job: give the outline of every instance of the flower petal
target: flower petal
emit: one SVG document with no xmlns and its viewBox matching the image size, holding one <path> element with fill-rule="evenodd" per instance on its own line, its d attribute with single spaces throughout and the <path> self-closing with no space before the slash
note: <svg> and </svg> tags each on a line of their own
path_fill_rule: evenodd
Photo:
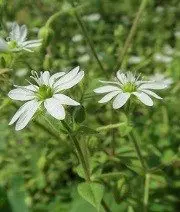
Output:
<svg viewBox="0 0 180 212">
<path fill-rule="evenodd" d="M 0 51 L 6 51 L 8 49 L 8 45 L 4 39 L 0 38 Z"/>
<path fill-rule="evenodd" d="M 60 101 L 59 100 L 52 97 L 53 98 L 50 98 L 46 100 L 45 99 L 44 105 L 50 115 L 51 115 L 55 118 L 59 120 L 63 120 L 65 117 L 65 111 L 63 106 L 62 106 Z"/>
<path fill-rule="evenodd" d="M 138 97 L 139 100 L 143 103 L 148 106 L 153 106 L 153 102 L 151 98 L 145 93 L 141 92 L 133 92 L 134 95 Z"/>
<path fill-rule="evenodd" d="M 63 94 L 55 94 L 53 97 L 59 100 L 59 101 L 62 105 L 65 104 L 63 105 L 68 105 L 77 106 L 81 104 L 79 103 L 67 96 Z"/>
<path fill-rule="evenodd" d="M 64 73 L 66 72 L 59 72 L 54 74 L 50 77 L 49 81 L 49 85 L 52 86 L 57 79 L 66 74 Z"/>
<path fill-rule="evenodd" d="M 158 99 L 162 99 L 160 96 L 153 92 L 149 90 L 142 90 L 142 92 L 143 92 Z"/>
<path fill-rule="evenodd" d="M 113 102 L 113 108 L 116 109 L 120 108 L 126 103 L 130 96 L 130 94 L 128 93 L 121 93 L 117 95 Z"/>
<path fill-rule="evenodd" d="M 18 131 L 24 128 L 29 122 L 32 118 L 35 113 L 39 107 L 41 103 L 42 102 L 38 102 L 35 100 L 31 100 L 33 101 L 28 102 L 29 104 L 23 113 L 20 114 L 22 115 L 20 115 L 15 127 L 15 130 Z"/>
<path fill-rule="evenodd" d="M 79 66 L 73 69 L 69 72 L 63 76 L 54 84 L 54 88 L 62 84 L 70 81 L 75 78 L 79 71 Z"/>
<path fill-rule="evenodd" d="M 38 47 L 42 44 L 42 40 L 40 39 L 36 40 L 31 40 L 23 42 L 22 45 L 23 48 L 33 48 Z"/>
<path fill-rule="evenodd" d="M 160 89 L 164 89 L 168 86 L 165 84 L 163 83 L 165 82 L 150 82 L 149 80 L 149 83 L 146 83 L 139 86 L 139 89 L 143 90 L 144 89 L 154 89 L 152 90 L 156 89 L 159 90 Z"/>
<path fill-rule="evenodd" d="M 75 77 L 71 80 L 70 80 L 67 82 L 63 83 L 56 87 L 57 90 L 55 91 L 58 92 L 62 90 L 67 89 L 68 89 L 72 87 L 80 82 L 84 76 L 84 71 L 80 71 L 76 76 L 77 77 Z"/>
<path fill-rule="evenodd" d="M 22 101 L 31 100 L 35 98 L 34 92 L 27 89 L 20 88 L 16 88 L 16 89 L 11 90 L 8 94 L 9 97 L 14 100 L 18 100 Z"/>
<path fill-rule="evenodd" d="M 117 77 L 119 81 L 123 84 L 127 83 L 127 79 L 126 75 L 119 70 L 117 73 Z"/>
<path fill-rule="evenodd" d="M 114 81 L 106 81 L 100 80 L 98 81 L 104 84 L 114 84 L 119 85 L 119 83 Z"/>
<path fill-rule="evenodd" d="M 41 76 L 41 80 L 42 84 L 49 85 L 50 74 L 49 71 L 44 71 L 46 72 L 43 72 Z"/>
<path fill-rule="evenodd" d="M 13 40 L 17 41 L 18 42 L 20 38 L 20 29 L 19 25 L 15 22 L 16 23 L 13 23 L 12 27 L 12 31 L 10 33 L 10 39 Z"/>
<path fill-rule="evenodd" d="M 40 88 L 39 87 L 35 85 L 32 84 L 27 86 L 22 86 L 14 85 L 15 87 L 23 89 L 23 90 L 36 91 Z"/>
<path fill-rule="evenodd" d="M 20 41 L 23 42 L 26 40 L 27 33 L 27 29 L 26 25 L 22 25 L 20 28 Z"/>
<path fill-rule="evenodd" d="M 119 87 L 110 85 L 106 85 L 108 86 L 104 86 L 94 89 L 95 94 L 96 93 L 106 93 L 114 91 L 121 91 L 121 89 Z"/>
<path fill-rule="evenodd" d="M 97 102 L 101 103 L 105 103 L 109 101 L 114 97 L 120 93 L 122 91 L 114 91 L 112 92 L 111 92 L 105 95 L 102 99 Z"/>
</svg>

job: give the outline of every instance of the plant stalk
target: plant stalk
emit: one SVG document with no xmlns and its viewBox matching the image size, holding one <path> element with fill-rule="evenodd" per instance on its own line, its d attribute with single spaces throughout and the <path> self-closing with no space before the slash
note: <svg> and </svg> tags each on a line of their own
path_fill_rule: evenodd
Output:
<svg viewBox="0 0 180 212">
<path fill-rule="evenodd" d="M 149 0 L 142 0 L 140 5 L 139 8 L 139 9 L 133 22 L 133 24 L 131 28 L 128 36 L 126 40 L 122 51 L 120 55 L 121 55 L 119 59 L 116 68 L 115 66 L 115 71 L 120 70 L 118 69 L 122 68 L 123 61 L 128 50 L 131 44 L 133 38 L 137 30 L 138 25 L 142 14 L 145 8 L 148 1 Z"/>
<path fill-rule="evenodd" d="M 147 173 L 145 179 L 144 195 L 143 208 L 144 206 L 144 212 L 148 212 L 148 208 L 149 194 L 149 189 L 150 179 L 150 175 L 151 174 Z"/>
<path fill-rule="evenodd" d="M 81 17 L 77 12 L 78 11 L 74 10 L 74 14 L 79 25 L 86 40 L 86 41 L 90 48 L 92 52 L 92 53 L 94 56 L 102 72 L 102 73 L 106 75 L 106 78 L 107 76 L 108 78 L 107 73 L 102 64 L 96 52 L 93 41 L 91 39 L 88 34 L 87 30 L 83 21 Z M 72 6 L 75 8 L 74 2 L 73 4 L 72 2 Z"/>
<path fill-rule="evenodd" d="M 83 153 L 80 145 L 76 137 L 74 136 L 72 131 L 68 124 L 64 121 L 61 121 L 64 127 L 68 132 L 70 137 L 74 144 L 78 153 L 79 159 L 81 163 L 86 177 L 86 181 L 89 182 L 91 182 L 90 175 L 89 165 L 88 164 Z M 101 202 L 101 204 L 103 207 L 105 211 L 106 212 L 111 212 L 109 208 L 103 199 Z"/>
<path fill-rule="evenodd" d="M 143 157 L 139 146 L 135 135 L 134 134 L 133 132 L 133 136 L 129 135 L 129 139 L 133 142 L 137 155 L 142 166 L 146 174 L 147 167 Z"/>
<path fill-rule="evenodd" d="M 89 168 L 88 166 L 85 158 L 80 145 L 76 137 L 74 136 L 72 131 L 68 124 L 64 121 L 61 121 L 64 127 L 68 132 L 69 136 L 73 142 L 77 151 L 79 158 L 80 161 L 82 165 L 84 172 L 86 180 L 86 181 L 90 182 L 90 173 Z"/>
</svg>

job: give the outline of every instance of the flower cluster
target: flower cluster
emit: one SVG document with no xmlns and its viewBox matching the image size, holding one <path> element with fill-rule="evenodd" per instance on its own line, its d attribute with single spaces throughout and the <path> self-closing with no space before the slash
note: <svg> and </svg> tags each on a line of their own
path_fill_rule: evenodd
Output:
<svg viewBox="0 0 180 212">
<path fill-rule="evenodd" d="M 0 51 L 4 51 L 2 52 L 8 51 L 17 52 L 23 50 L 30 52 L 33 52 L 32 48 L 38 47 L 41 45 L 41 41 L 40 39 L 36 40 L 27 40 L 27 35 L 28 31 L 26 26 L 24 25 L 20 26 L 16 23 L 13 23 L 11 33 L 10 31 L 9 37 L 5 40 L 2 38 L 0 38 Z"/>
<path fill-rule="evenodd" d="M 67 73 L 63 72 L 59 72 L 51 76 L 49 71 L 41 72 L 39 77 L 37 72 L 33 72 L 31 77 L 36 83 L 25 86 L 15 86 L 16 88 L 10 91 L 8 95 L 11 99 L 16 100 L 23 101 L 27 101 L 16 113 L 13 117 L 9 124 L 12 124 L 16 122 L 15 130 L 20 130 L 24 128 L 32 118 L 36 111 L 43 106 L 50 115 L 59 120 L 63 120 L 65 118 L 65 114 L 64 105 L 78 106 L 79 103 L 62 93 L 64 91 L 72 87 L 81 81 L 84 76 L 84 72 L 80 70 L 79 66 Z M 109 101 L 114 98 L 113 103 L 113 108 L 116 109 L 121 108 L 128 100 L 132 95 L 136 96 L 141 102 L 148 106 L 153 106 L 153 101 L 151 97 L 158 99 L 163 99 L 151 90 L 158 90 L 163 89 L 168 87 L 167 81 L 161 80 L 153 80 L 145 81 L 140 79 L 140 76 L 136 77 L 132 72 L 123 73 L 119 70 L 114 81 L 101 81 L 105 85 L 95 89 L 94 92 L 100 94 L 106 94 L 98 103 L 105 103 Z"/>
</svg>

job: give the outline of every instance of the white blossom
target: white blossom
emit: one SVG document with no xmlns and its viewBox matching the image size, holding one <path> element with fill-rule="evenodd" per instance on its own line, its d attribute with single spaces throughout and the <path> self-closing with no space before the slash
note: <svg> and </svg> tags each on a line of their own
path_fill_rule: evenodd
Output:
<svg viewBox="0 0 180 212">
<path fill-rule="evenodd" d="M 15 52 L 23 50 L 30 52 L 34 52 L 33 51 L 32 49 L 40 46 L 41 44 L 41 39 L 35 40 L 27 40 L 27 35 L 28 31 L 26 25 L 19 26 L 17 23 L 13 23 L 11 33 L 10 31 L 9 37 L 5 40 L 2 38 L 0 38 L 0 51 L 11 51 Z"/>
<path fill-rule="evenodd" d="M 51 76 L 49 71 L 41 72 L 39 77 L 36 71 L 31 77 L 35 82 L 35 84 L 31 84 L 26 86 L 18 86 L 14 89 L 9 92 L 8 95 L 11 99 L 15 100 L 24 101 L 28 101 L 23 105 L 19 109 L 15 114 L 9 124 L 16 123 L 15 129 L 20 130 L 24 128 L 33 117 L 36 112 L 41 106 L 45 108 L 48 113 L 55 118 L 62 121 L 65 117 L 65 112 L 64 105 L 70 105 L 75 106 L 80 105 L 79 103 L 64 94 L 63 95 L 63 91 L 70 88 L 74 86 L 81 81 L 84 75 L 84 71 L 80 71 L 78 66 L 67 73 L 63 72 L 59 72 Z"/>
<path fill-rule="evenodd" d="M 156 53 L 154 56 L 154 60 L 157 62 L 166 63 L 167 64 L 172 62 L 173 58 L 170 56 L 165 55 L 160 53 Z"/>
<path fill-rule="evenodd" d="M 92 22 L 100 20 L 101 17 L 100 14 L 96 13 L 93 13 L 89 15 L 83 17 L 84 19 L 84 20 Z"/>
<path fill-rule="evenodd" d="M 142 58 L 138 56 L 134 56 L 134 55 L 130 57 L 128 61 L 130 64 L 140 64 L 138 63 L 142 62 Z"/>
<path fill-rule="evenodd" d="M 94 90 L 95 93 L 102 94 L 106 94 L 103 98 L 99 100 L 99 103 L 105 103 L 113 99 L 113 108 L 116 109 L 121 108 L 128 100 L 132 95 L 136 96 L 141 102 L 148 106 L 152 106 L 153 104 L 151 97 L 154 97 L 158 99 L 163 99 L 151 90 L 158 90 L 163 89 L 167 87 L 163 82 L 157 81 L 159 82 L 150 81 L 146 81 L 140 80 L 140 76 L 136 77 L 132 72 L 123 73 L 119 70 L 116 75 L 115 81 L 99 81 L 101 82 L 107 85 L 105 85 Z"/>
<path fill-rule="evenodd" d="M 167 77 L 161 73 L 155 73 L 155 74 L 149 77 L 150 82 L 151 81 L 158 82 L 163 82 L 166 86 L 167 88 L 170 87 L 170 86 L 173 82 L 172 78 L 168 77 Z"/>
</svg>

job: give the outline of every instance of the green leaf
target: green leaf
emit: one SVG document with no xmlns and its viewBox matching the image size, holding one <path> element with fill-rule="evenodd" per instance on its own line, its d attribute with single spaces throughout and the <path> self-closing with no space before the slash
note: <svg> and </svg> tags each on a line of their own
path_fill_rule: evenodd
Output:
<svg viewBox="0 0 180 212">
<path fill-rule="evenodd" d="M 4 58 L 5 57 L 1 57 L 0 62 L 1 67 L 4 68 L 6 67 L 6 62 Z"/>
<path fill-rule="evenodd" d="M 75 108 L 73 116 L 74 116 L 74 121 L 77 123 L 81 123 L 85 120 L 86 116 L 85 109 L 83 106 L 79 106 Z"/>
<path fill-rule="evenodd" d="M 132 128 L 131 126 L 130 126 L 126 123 L 122 123 L 120 127 L 119 126 L 120 135 L 123 137 L 127 135 L 131 132 Z"/>
<path fill-rule="evenodd" d="M 79 195 L 91 204 L 97 209 L 98 212 L 99 210 L 101 201 L 103 197 L 104 191 L 104 186 L 98 183 L 88 182 L 84 182 L 86 183 L 82 183 L 78 185 L 78 191 Z"/>
<path fill-rule="evenodd" d="M 25 200 L 27 197 L 27 195 L 24 186 L 24 181 L 22 177 L 20 176 L 16 176 L 12 179 L 11 184 L 11 186 L 9 190 L 8 191 L 8 198 L 13 212 L 29 212 L 28 207 Z"/>
</svg>

